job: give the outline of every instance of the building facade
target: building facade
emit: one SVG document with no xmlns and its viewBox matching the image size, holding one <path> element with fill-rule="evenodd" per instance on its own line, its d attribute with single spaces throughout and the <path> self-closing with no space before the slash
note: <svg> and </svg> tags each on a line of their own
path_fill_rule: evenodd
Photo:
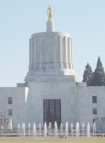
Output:
<svg viewBox="0 0 105 143">
<path fill-rule="evenodd" d="M 87 86 L 86 83 L 76 81 L 76 77 L 73 69 L 72 52 L 72 39 L 69 33 L 55 32 L 53 17 L 53 11 L 51 7 L 49 7 L 47 12 L 48 14 L 48 18 L 46 32 L 36 33 L 32 35 L 29 41 L 30 42 L 29 51 L 29 69 L 27 74 L 25 78 L 25 83 L 18 83 L 16 87 L 6 88 L 8 87 L 0 88 L 0 127 L 8 128 L 12 129 L 13 128 L 17 128 L 18 123 L 24 123 L 28 126 L 29 121 L 32 125 L 35 122 L 37 126 L 40 122 L 43 125 L 46 120 L 48 125 L 50 121 L 53 125 L 56 120 L 59 127 L 62 122 L 64 125 L 67 120 L 69 124 L 72 123 L 75 125 L 78 121 L 81 125 L 84 121 L 85 125 L 89 122 L 92 127 L 94 121 L 96 123 L 97 131 L 105 131 L 105 86 Z"/>
</svg>

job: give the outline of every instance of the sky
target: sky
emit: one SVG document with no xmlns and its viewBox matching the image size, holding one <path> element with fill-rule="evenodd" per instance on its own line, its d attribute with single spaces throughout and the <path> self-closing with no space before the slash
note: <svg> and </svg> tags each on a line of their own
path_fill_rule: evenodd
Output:
<svg viewBox="0 0 105 143">
<path fill-rule="evenodd" d="M 58 32 L 67 32 L 71 35 L 73 43 L 73 64 L 75 73 L 77 77 L 78 81 L 82 81 L 83 73 L 87 62 L 90 64 L 93 70 L 95 69 L 98 56 L 100 56 L 104 69 L 105 67 L 105 0 L 0 0 L 0 87 L 14 87 L 18 83 L 24 82 L 24 79 L 27 74 L 28 70 L 29 62 L 29 39 L 33 33 L 42 32 L 46 32 L 47 13 L 47 9 L 49 4 L 53 7 L 54 13 L 55 30 Z"/>
</svg>

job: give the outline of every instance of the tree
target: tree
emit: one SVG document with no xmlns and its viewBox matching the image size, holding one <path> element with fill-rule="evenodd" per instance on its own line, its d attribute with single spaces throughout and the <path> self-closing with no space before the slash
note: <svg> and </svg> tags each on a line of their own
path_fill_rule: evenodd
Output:
<svg viewBox="0 0 105 143">
<path fill-rule="evenodd" d="M 88 62 L 87 65 L 86 64 L 83 76 L 83 82 L 86 82 L 88 86 L 91 86 L 92 84 L 93 75 L 91 66 L 90 66 Z"/>
<path fill-rule="evenodd" d="M 102 63 L 100 59 L 100 57 L 98 57 L 97 63 L 95 71 L 93 75 L 93 85 L 96 86 L 104 86 L 105 84 L 105 74 L 104 69 L 102 65 Z"/>
</svg>

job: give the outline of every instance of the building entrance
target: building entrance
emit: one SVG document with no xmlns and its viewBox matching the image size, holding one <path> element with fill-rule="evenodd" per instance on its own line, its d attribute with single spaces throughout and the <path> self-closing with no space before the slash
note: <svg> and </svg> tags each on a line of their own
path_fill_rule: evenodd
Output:
<svg viewBox="0 0 105 143">
<path fill-rule="evenodd" d="M 43 102 L 43 107 L 44 113 L 43 111 L 44 115 L 44 122 L 48 123 L 46 124 L 48 125 L 51 121 L 52 126 L 54 126 L 54 122 L 56 121 L 59 128 L 60 127 L 61 121 L 61 100 L 59 99 L 44 99 Z"/>
</svg>

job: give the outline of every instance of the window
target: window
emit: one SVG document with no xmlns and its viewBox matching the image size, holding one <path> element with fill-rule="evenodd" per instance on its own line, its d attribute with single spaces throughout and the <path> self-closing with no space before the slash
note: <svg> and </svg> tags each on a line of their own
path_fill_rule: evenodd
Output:
<svg viewBox="0 0 105 143">
<path fill-rule="evenodd" d="M 97 103 L 97 96 L 92 96 L 92 103 Z"/>
<path fill-rule="evenodd" d="M 93 124 L 95 121 L 95 119 L 93 119 Z"/>
<path fill-rule="evenodd" d="M 93 114 L 96 115 L 97 113 L 97 108 L 93 108 Z"/>
<path fill-rule="evenodd" d="M 12 97 L 8 97 L 8 104 L 12 104 Z"/>
<path fill-rule="evenodd" d="M 11 116 L 13 115 L 12 110 L 13 109 L 8 109 L 8 115 Z"/>
</svg>

